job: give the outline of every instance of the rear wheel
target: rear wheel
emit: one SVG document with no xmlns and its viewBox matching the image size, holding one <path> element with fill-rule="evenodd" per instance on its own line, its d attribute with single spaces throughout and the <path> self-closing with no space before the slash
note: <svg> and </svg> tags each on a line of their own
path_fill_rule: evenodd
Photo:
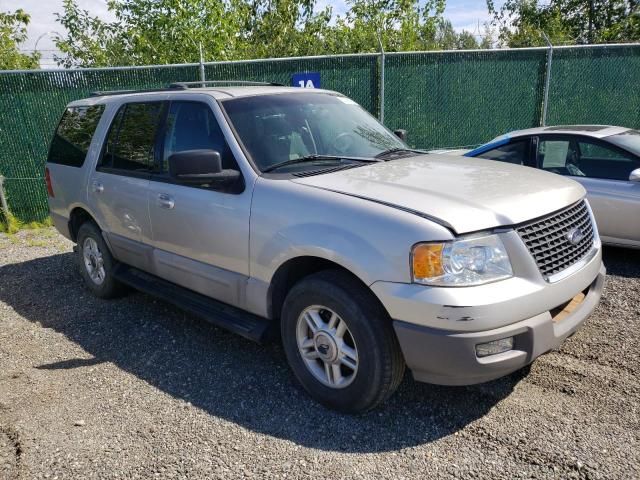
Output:
<svg viewBox="0 0 640 480">
<path fill-rule="evenodd" d="M 405 366 L 399 346 L 388 315 L 370 291 L 356 279 L 342 271 L 324 271 L 306 278 L 294 286 L 286 297 L 281 319 L 283 344 L 290 365 L 296 377 L 312 397 L 329 408 L 350 413 L 364 412 L 374 408 L 391 396 L 401 382 Z"/>
<path fill-rule="evenodd" d="M 77 249 L 79 269 L 87 287 L 90 289 L 93 294 L 101 298 L 113 298 L 122 294 L 124 290 L 124 286 L 116 280 L 113 275 L 113 270 L 115 263 L 98 227 L 92 222 L 85 222 L 79 227 L 77 238 Z"/>
</svg>

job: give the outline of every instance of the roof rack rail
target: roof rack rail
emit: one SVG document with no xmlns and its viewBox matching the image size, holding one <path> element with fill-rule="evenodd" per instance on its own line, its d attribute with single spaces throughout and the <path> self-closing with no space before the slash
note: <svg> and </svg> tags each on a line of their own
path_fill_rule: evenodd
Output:
<svg viewBox="0 0 640 480">
<path fill-rule="evenodd" d="M 181 90 L 186 90 L 190 88 L 194 88 L 203 87 L 207 85 L 234 84 L 242 85 L 265 86 L 286 86 L 280 83 L 270 82 L 247 81 L 241 80 L 211 80 L 209 81 L 201 81 L 179 82 L 172 83 L 167 87 L 161 88 L 136 90 L 132 89 L 105 91 L 95 91 L 90 93 L 91 97 L 118 95 L 136 93 L 148 93 Z"/>
<path fill-rule="evenodd" d="M 286 86 L 280 83 L 270 82 L 251 81 L 239 80 L 209 80 L 207 81 L 199 81 L 181 82 L 171 83 L 169 88 L 180 88 L 184 89 L 193 88 L 203 87 L 208 84 L 212 85 L 231 84 L 243 85 L 252 86 Z"/>
<path fill-rule="evenodd" d="M 181 86 L 178 84 L 172 84 L 168 87 L 163 88 L 147 89 L 142 89 L 138 90 L 132 89 L 121 90 L 103 91 L 97 91 L 91 92 L 90 96 L 92 97 L 105 96 L 127 94 L 136 93 L 148 93 L 168 91 L 175 90 L 184 90 L 188 87 Z"/>
</svg>

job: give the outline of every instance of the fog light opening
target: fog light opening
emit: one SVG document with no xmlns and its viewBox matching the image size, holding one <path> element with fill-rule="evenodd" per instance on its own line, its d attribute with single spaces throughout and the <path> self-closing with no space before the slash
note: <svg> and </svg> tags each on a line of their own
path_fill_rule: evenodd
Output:
<svg viewBox="0 0 640 480">
<path fill-rule="evenodd" d="M 476 345 L 476 353 L 477 357 L 481 358 L 502 353 L 512 350 L 514 346 L 514 337 L 505 338 L 489 342 Z"/>
</svg>

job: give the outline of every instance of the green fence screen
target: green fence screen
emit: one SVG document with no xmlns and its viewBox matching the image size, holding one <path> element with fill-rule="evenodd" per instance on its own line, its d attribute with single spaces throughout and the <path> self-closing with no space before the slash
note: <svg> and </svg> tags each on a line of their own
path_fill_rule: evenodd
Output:
<svg viewBox="0 0 640 480">
<path fill-rule="evenodd" d="M 553 54 L 547 124 L 593 124 L 618 125 L 633 128 L 640 128 L 640 46 L 605 46 L 597 48 L 570 48 L 556 49 Z"/>
<path fill-rule="evenodd" d="M 530 49 L 402 53 L 387 54 L 383 63 L 380 55 L 355 55 L 231 62 L 207 63 L 204 67 L 206 80 L 238 79 L 277 82 L 290 85 L 292 73 L 301 72 L 319 72 L 323 88 L 339 91 L 354 99 L 377 117 L 384 110 L 385 124 L 392 129 L 403 128 L 409 130 L 409 144 L 422 148 L 445 148 L 477 145 L 507 131 L 540 125 L 542 117 L 544 92 L 549 52 L 544 48 Z M 200 79 L 200 64 L 175 66 L 45 71 L 0 72 L 0 175 L 6 177 L 5 188 L 11 212 L 22 221 L 41 220 L 47 216 L 46 193 L 42 176 L 49 143 L 65 104 L 97 90 L 159 88 L 175 81 L 195 81 Z M 614 124 L 638 128 L 640 122 L 640 45 L 565 47 L 554 49 L 550 72 L 547 124 L 588 123 Z M 384 89 L 380 81 L 384 73 Z"/>
</svg>

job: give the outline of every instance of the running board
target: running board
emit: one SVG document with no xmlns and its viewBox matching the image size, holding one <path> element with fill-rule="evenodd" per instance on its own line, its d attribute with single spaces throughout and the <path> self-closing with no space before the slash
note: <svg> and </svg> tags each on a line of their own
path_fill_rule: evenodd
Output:
<svg viewBox="0 0 640 480">
<path fill-rule="evenodd" d="M 223 303 L 132 267 L 119 263 L 114 270 L 114 275 L 117 280 L 135 289 L 169 302 L 190 313 L 220 327 L 259 343 L 264 343 L 272 337 L 274 322 Z"/>
</svg>

